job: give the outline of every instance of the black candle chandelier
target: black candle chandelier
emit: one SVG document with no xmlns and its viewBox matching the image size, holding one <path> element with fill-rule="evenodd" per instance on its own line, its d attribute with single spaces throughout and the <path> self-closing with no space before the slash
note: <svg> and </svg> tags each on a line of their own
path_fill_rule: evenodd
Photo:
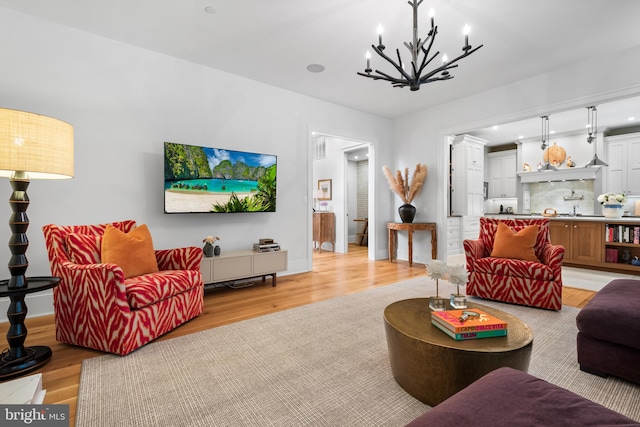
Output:
<svg viewBox="0 0 640 427">
<path fill-rule="evenodd" d="M 597 157 L 597 110 L 595 106 L 586 107 L 588 111 L 588 119 L 587 130 L 588 134 L 587 141 L 590 144 L 594 143 L 594 158 L 584 167 L 592 167 L 607 166 L 609 165 Z"/>
<path fill-rule="evenodd" d="M 439 50 L 430 56 L 430 52 L 439 29 L 434 23 L 435 12 L 432 7 L 429 13 L 431 28 L 425 40 L 418 38 L 418 8 L 423 0 L 408 0 L 413 9 L 413 41 L 404 43 L 411 53 L 410 71 L 406 71 L 398 48 L 396 50 L 397 62 L 392 59 L 384 53 L 385 47 L 382 42 L 382 27 L 378 26 L 378 46 L 372 45 L 372 49 L 380 56 L 390 63 L 400 73 L 399 77 L 395 77 L 376 69 L 374 73 L 370 66 L 370 55 L 368 51 L 366 57 L 367 65 L 364 73 L 358 71 L 358 75 L 376 80 L 383 80 L 391 82 L 394 87 L 404 87 L 409 86 L 411 91 L 418 91 L 422 84 L 454 78 L 447 70 L 458 67 L 457 61 L 470 55 L 482 47 L 483 45 L 473 48 L 468 42 L 468 36 L 470 29 L 468 25 L 464 26 L 465 43 L 462 49 L 463 53 L 449 62 L 445 53 L 442 59 L 443 64 L 425 73 L 426 67 L 440 54 Z"/>
</svg>

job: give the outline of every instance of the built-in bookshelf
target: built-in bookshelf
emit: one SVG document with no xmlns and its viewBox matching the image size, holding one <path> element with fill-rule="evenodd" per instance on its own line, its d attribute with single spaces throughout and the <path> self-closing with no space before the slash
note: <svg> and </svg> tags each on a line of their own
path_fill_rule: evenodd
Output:
<svg viewBox="0 0 640 427">
<path fill-rule="evenodd" d="M 620 222 L 609 222 L 604 224 L 604 262 L 610 267 L 623 270 L 634 271 L 640 273 L 640 265 L 634 265 L 634 263 L 640 263 L 640 261 L 634 260 L 637 256 L 640 260 L 640 223 Z"/>
</svg>

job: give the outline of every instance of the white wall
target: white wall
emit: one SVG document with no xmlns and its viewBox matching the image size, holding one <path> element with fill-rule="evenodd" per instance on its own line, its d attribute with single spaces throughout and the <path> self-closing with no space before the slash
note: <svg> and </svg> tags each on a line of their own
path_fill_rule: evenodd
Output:
<svg viewBox="0 0 640 427">
<path fill-rule="evenodd" d="M 131 218 L 149 225 L 156 249 L 200 244 L 205 235 L 220 235 L 222 250 L 248 249 L 259 237 L 272 237 L 289 251 L 289 273 L 308 271 L 311 266 L 311 159 L 309 133 L 311 128 L 325 128 L 375 142 L 378 152 L 390 157 L 391 122 L 386 119 L 352 110 L 180 60 L 37 19 L 0 7 L 0 35 L 5 42 L 0 48 L 3 65 L 0 93 L 1 107 L 30 111 L 61 119 L 73 125 L 75 130 L 75 179 L 60 181 L 32 181 L 28 192 L 31 202 L 27 213 L 30 220 L 28 257 L 30 264 L 27 276 L 50 275 L 41 227 L 45 224 L 90 224 Z M 163 215 L 163 145 L 164 141 L 268 153 L 278 155 L 277 213 L 239 214 Z M 28 296 L 27 301 L 30 316 L 52 312 L 50 291 Z M 0 213 L 8 222 L 10 187 L 7 179 L 0 187 L 0 199 L 7 203 Z M 10 231 L 8 225 L 0 228 L 0 242 L 9 242 Z M 10 257 L 6 244 L 0 244 L 0 263 Z M 381 210 L 389 210 L 388 201 L 380 200 Z M 380 252 L 386 243 L 379 238 Z M 4 298 L 2 311 L 6 312 L 7 302 Z M 9 275 L 8 269 L 0 277 Z"/>
<path fill-rule="evenodd" d="M 418 162 L 427 164 L 429 173 L 422 191 L 413 204 L 417 207 L 416 222 L 438 222 L 438 258 L 444 259 L 446 255 L 446 237 L 445 228 L 447 212 L 447 157 L 445 137 L 497 124 L 525 119 L 568 109 L 592 105 L 608 100 L 640 93 L 637 76 L 637 71 L 640 66 L 640 46 L 623 51 L 617 51 L 613 45 L 607 53 L 583 63 L 575 64 L 521 81 L 504 85 L 495 89 L 469 96 L 459 100 L 394 120 L 393 135 L 395 157 L 388 165 L 393 169 L 411 166 Z M 426 263 L 430 258 L 429 236 L 414 235 L 414 262 Z M 407 259 L 406 243 L 400 241 L 398 248 L 398 258 Z M 398 219 L 396 211 L 400 201 L 396 197 L 387 215 Z M 428 84 L 415 94 L 428 97 Z M 615 64 L 615 78 L 611 78 L 612 64 Z M 457 84 L 455 79 L 442 84 Z"/>
</svg>

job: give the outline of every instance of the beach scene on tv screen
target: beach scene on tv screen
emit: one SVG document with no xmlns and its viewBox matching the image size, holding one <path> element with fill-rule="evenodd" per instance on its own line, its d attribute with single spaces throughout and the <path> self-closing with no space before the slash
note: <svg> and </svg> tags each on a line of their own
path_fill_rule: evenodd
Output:
<svg viewBox="0 0 640 427">
<path fill-rule="evenodd" d="M 229 212 L 276 212 L 276 183 L 277 157 L 273 155 L 238 151 L 165 142 L 164 163 L 164 185 L 165 213 Z"/>
</svg>

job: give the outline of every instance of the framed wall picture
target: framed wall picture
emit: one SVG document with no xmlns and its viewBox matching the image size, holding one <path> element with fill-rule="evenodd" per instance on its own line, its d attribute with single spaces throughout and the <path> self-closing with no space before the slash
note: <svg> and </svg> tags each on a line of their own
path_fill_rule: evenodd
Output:
<svg viewBox="0 0 640 427">
<path fill-rule="evenodd" d="M 319 197 L 318 200 L 332 200 L 332 180 L 330 179 L 326 179 L 322 180 L 318 180 L 318 188 L 322 193 L 322 197 Z"/>
</svg>

